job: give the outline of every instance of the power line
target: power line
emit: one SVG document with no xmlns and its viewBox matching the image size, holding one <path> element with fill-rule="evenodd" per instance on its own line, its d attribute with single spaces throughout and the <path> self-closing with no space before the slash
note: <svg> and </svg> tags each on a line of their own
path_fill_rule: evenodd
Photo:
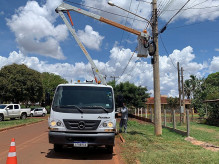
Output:
<svg viewBox="0 0 219 164">
<path fill-rule="evenodd" d="M 203 9 L 212 8 L 219 7 L 219 5 L 215 5 L 217 6 L 209 6 L 197 8 L 189 7 L 190 8 L 181 9 L 183 10 L 196 9 Z M 165 10 L 168 11 L 176 11 L 180 9 L 172 9 L 170 10 Z"/>
<path fill-rule="evenodd" d="M 124 30 L 122 30 L 122 36 L 120 41 L 120 45 L 121 45 L 123 38 L 124 34 Z M 129 13 L 128 11 L 125 23 L 125 27 L 126 26 L 127 20 Z M 132 1 L 132 0 L 131 1 L 129 7 L 129 12 L 131 7 Z"/>
<path fill-rule="evenodd" d="M 186 27 L 200 24 L 204 23 L 208 23 L 206 22 L 196 22 L 198 23 L 194 23 L 186 25 L 179 26 L 168 28 L 167 30 L 177 29 L 178 28 L 182 28 Z M 209 22 L 212 20 L 205 20 Z M 206 14 L 204 13 L 201 13 L 198 15 L 202 14 Z M 219 19 L 215 19 L 215 20 L 219 20 Z M 210 13 L 209 11 L 208 13 Z"/>
<path fill-rule="evenodd" d="M 134 18 L 129 17 L 115 13 L 110 12 L 108 11 L 93 7 L 89 6 L 79 3 L 73 2 L 68 0 L 64 0 L 64 2 L 66 2 L 81 6 L 85 6 L 83 7 L 89 8 L 100 11 L 111 14 L 112 15 L 113 15 L 125 18 L 132 19 L 133 21 Z M 136 19 L 134 20 L 141 22 L 146 22 L 144 20 Z"/>
<path fill-rule="evenodd" d="M 173 66 L 177 69 L 177 68 L 174 64 L 172 58 L 170 56 L 168 51 L 167 50 L 165 45 L 164 44 L 161 34 L 159 35 L 163 46 L 167 54 L 170 59 Z"/>
<path fill-rule="evenodd" d="M 179 10 L 175 13 L 165 25 L 160 31 L 159 33 L 163 33 L 166 29 L 167 26 L 178 13 L 188 4 L 190 0 L 188 0 Z"/>
<path fill-rule="evenodd" d="M 133 28 L 133 25 L 136 17 L 135 15 L 132 23 L 131 28 Z M 136 11 L 136 15 L 137 13 L 138 9 L 141 1 L 139 1 Z M 128 33 L 127 40 L 129 39 L 130 33 Z M 127 42 L 126 41 L 125 48 L 127 46 Z"/>
<path fill-rule="evenodd" d="M 132 58 L 133 58 L 135 51 L 136 53 L 136 48 L 132 55 L 124 69 L 122 73 L 119 77 L 117 81 L 116 82 L 122 77 L 127 68 L 130 63 Z"/>
</svg>

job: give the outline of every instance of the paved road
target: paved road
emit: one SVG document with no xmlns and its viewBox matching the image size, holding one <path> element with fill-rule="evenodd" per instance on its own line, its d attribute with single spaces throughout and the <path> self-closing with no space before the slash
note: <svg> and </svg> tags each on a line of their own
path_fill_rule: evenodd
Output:
<svg viewBox="0 0 219 164">
<path fill-rule="evenodd" d="M 63 152 L 59 153 L 55 153 L 53 150 L 53 145 L 48 143 L 48 128 L 47 121 L 42 121 L 44 122 L 34 124 L 5 131 L 0 132 L 0 164 L 6 163 L 6 160 L 9 149 L 9 146 L 12 138 L 15 138 L 16 148 L 18 163 L 19 164 L 62 164 L 77 163 L 81 164 L 86 163 L 93 164 L 91 163 L 111 164 L 113 163 L 118 164 L 119 162 L 117 153 L 117 148 L 114 147 L 114 153 L 111 155 L 105 153 L 105 149 L 100 147 L 101 148 L 80 149 L 66 148 Z M 119 142 L 118 138 L 115 143 Z"/>
</svg>

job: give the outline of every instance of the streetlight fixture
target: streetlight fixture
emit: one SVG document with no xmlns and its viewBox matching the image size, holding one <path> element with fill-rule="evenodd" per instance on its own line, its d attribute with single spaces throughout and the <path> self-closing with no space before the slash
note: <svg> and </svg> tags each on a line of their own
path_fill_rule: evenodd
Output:
<svg viewBox="0 0 219 164">
<path fill-rule="evenodd" d="M 150 21 L 149 20 L 138 15 L 123 8 L 116 5 L 111 1 L 108 1 L 108 3 L 110 6 L 114 6 L 127 12 L 140 18 L 148 22 L 152 28 L 152 25 Z"/>
</svg>

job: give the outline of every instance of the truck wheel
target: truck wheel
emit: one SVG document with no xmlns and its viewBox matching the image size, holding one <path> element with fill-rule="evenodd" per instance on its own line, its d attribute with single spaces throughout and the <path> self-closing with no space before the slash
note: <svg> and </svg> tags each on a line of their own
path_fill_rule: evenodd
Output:
<svg viewBox="0 0 219 164">
<path fill-rule="evenodd" d="M 106 145 L 106 149 L 108 154 L 112 154 L 113 152 L 113 145 Z"/>
<path fill-rule="evenodd" d="M 24 120 L 25 119 L 27 118 L 27 115 L 24 113 L 22 113 L 20 119 Z"/>
<path fill-rule="evenodd" d="M 30 117 L 33 117 L 33 114 L 31 112 Z"/>
<path fill-rule="evenodd" d="M 43 113 L 42 116 L 45 117 L 45 113 Z"/>
<path fill-rule="evenodd" d="M 0 121 L 3 121 L 4 119 L 4 117 L 1 113 L 0 115 Z"/>
<path fill-rule="evenodd" d="M 54 151 L 57 152 L 61 152 L 62 150 L 62 145 L 56 144 L 54 144 Z"/>
</svg>

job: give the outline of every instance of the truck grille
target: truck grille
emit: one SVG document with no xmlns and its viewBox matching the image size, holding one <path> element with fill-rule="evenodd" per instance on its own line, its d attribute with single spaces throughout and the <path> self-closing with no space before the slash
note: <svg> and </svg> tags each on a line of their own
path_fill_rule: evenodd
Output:
<svg viewBox="0 0 219 164">
<path fill-rule="evenodd" d="M 65 125 L 67 129 L 72 130 L 96 130 L 100 123 L 100 120 L 77 120 L 67 119 L 63 119 Z"/>
</svg>

